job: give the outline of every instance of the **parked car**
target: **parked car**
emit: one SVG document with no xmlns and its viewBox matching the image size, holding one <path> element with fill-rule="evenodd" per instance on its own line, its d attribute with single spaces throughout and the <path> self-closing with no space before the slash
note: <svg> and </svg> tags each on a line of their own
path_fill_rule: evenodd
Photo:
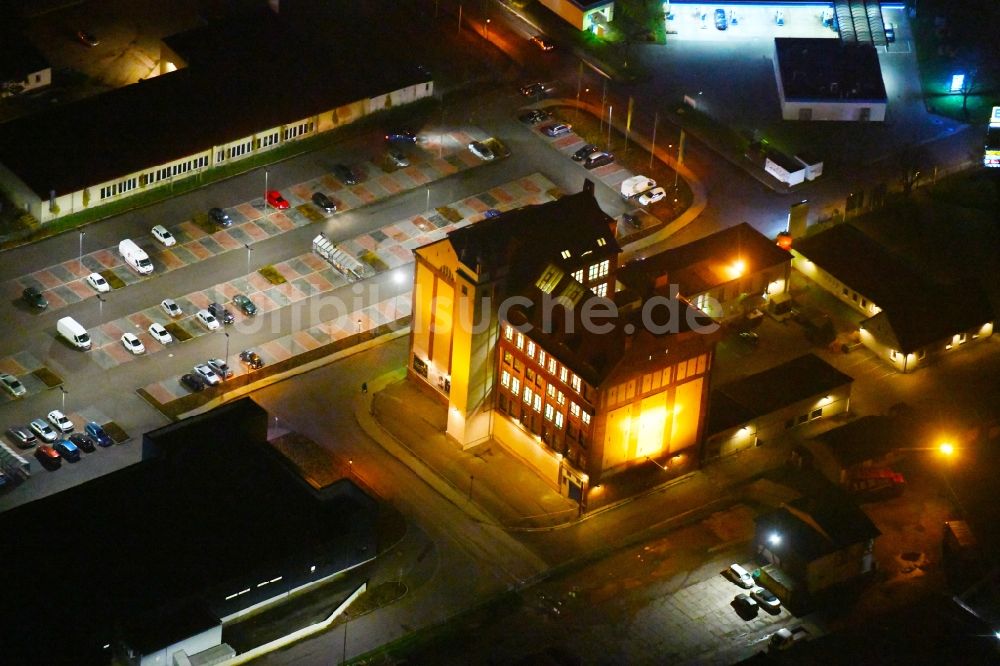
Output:
<svg viewBox="0 0 1000 666">
<path fill-rule="evenodd" d="M 338 164 L 333 167 L 333 175 L 345 185 L 351 186 L 359 184 L 359 179 L 352 169 L 346 165 L 342 164 Z"/>
<path fill-rule="evenodd" d="M 498 217 L 502 214 L 500 210 L 491 208 L 492 209 L 487 209 L 484 213 L 484 219 L 490 219 Z"/>
<path fill-rule="evenodd" d="M 555 47 L 554 45 L 543 37 L 538 35 L 531 37 L 529 41 L 543 51 L 552 51 Z"/>
<path fill-rule="evenodd" d="M 743 616 L 756 615 L 759 608 L 757 602 L 746 593 L 740 593 L 734 596 L 733 606 L 740 615 Z"/>
<path fill-rule="evenodd" d="M 262 359 L 256 351 L 247 349 L 240 352 L 239 357 L 242 363 L 248 366 L 249 368 L 254 370 L 259 369 L 265 365 Z"/>
<path fill-rule="evenodd" d="M 275 190 L 268 190 L 266 196 L 267 204 L 275 209 L 284 210 L 290 207 L 289 202 L 283 197 L 279 191 Z"/>
<path fill-rule="evenodd" d="M 193 392 L 200 392 L 206 388 L 206 384 L 198 374 L 186 373 L 180 377 L 180 382 L 184 387 Z"/>
<path fill-rule="evenodd" d="M 775 11 L 775 21 L 776 25 L 781 26 L 785 25 L 785 19 L 784 15 L 783 10 L 779 9 Z"/>
<path fill-rule="evenodd" d="M 235 318 L 232 312 L 217 302 L 213 302 L 208 307 L 208 312 L 225 325 L 234 324 Z"/>
<path fill-rule="evenodd" d="M 160 304 L 163 311 L 169 316 L 173 318 L 179 317 L 183 315 L 183 312 L 176 302 L 172 299 L 167 298 L 162 300 Z"/>
<path fill-rule="evenodd" d="M 726 571 L 726 576 L 733 582 L 745 589 L 750 589 L 754 587 L 754 583 L 752 578 L 748 571 L 739 564 L 734 563 L 730 565 Z"/>
<path fill-rule="evenodd" d="M 176 244 L 176 240 L 172 233 L 162 225 L 155 225 L 151 230 L 152 236 L 166 247 L 170 247 Z"/>
<path fill-rule="evenodd" d="M 15 377 L 7 373 L 0 373 L 0 385 L 9 393 L 14 397 L 21 397 L 25 395 L 27 391 L 23 384 Z"/>
<path fill-rule="evenodd" d="M 571 131 L 572 126 L 564 123 L 555 123 L 542 127 L 541 131 L 547 136 L 555 137 L 567 134 Z"/>
<path fill-rule="evenodd" d="M 495 159 L 495 155 L 489 147 L 482 143 L 477 141 L 473 141 L 468 144 L 468 148 L 471 153 L 483 161 L 490 161 Z"/>
<path fill-rule="evenodd" d="M 91 437 L 97 444 L 103 447 L 107 447 L 113 445 L 114 441 L 102 426 L 95 422 L 91 421 L 86 424 L 84 429 L 85 433 Z"/>
<path fill-rule="evenodd" d="M 527 84 L 520 88 L 520 93 L 524 96 L 529 97 L 543 95 L 546 91 L 546 86 L 540 82 L 533 83 Z"/>
<path fill-rule="evenodd" d="M 663 187 L 656 187 L 641 193 L 638 197 L 639 204 L 646 206 L 660 201 L 667 195 Z"/>
<path fill-rule="evenodd" d="M 200 377 L 207 385 L 212 386 L 220 384 L 222 380 L 209 365 L 205 363 L 197 364 L 193 369 L 194 373 Z"/>
<path fill-rule="evenodd" d="M 717 8 L 714 12 L 715 25 L 718 30 L 723 31 L 727 29 L 728 25 L 727 17 L 725 10 L 721 8 Z"/>
<path fill-rule="evenodd" d="M 518 115 L 518 119 L 522 122 L 533 125 L 550 119 L 552 118 L 551 113 L 542 109 L 529 109 Z"/>
<path fill-rule="evenodd" d="M 410 166 L 410 161 L 402 151 L 391 147 L 387 152 L 389 160 L 396 166 L 402 168 Z"/>
<path fill-rule="evenodd" d="M 583 164 L 586 169 L 592 169 L 613 163 L 614 159 L 613 154 L 606 152 L 600 151 L 590 154 L 583 162 Z"/>
<path fill-rule="evenodd" d="M 134 355 L 139 355 L 146 352 L 144 345 L 134 333 L 126 332 L 121 337 L 121 342 L 124 348 Z"/>
<path fill-rule="evenodd" d="M 153 322 L 148 328 L 148 332 L 150 336 L 162 345 L 167 345 L 173 342 L 172 336 L 162 324 Z"/>
<path fill-rule="evenodd" d="M 228 214 L 222 208 L 214 207 L 208 210 L 208 215 L 210 220 L 220 227 L 227 228 L 232 225 L 232 220 Z"/>
<path fill-rule="evenodd" d="M 758 334 L 752 331 L 742 331 L 738 333 L 738 340 L 752 347 L 757 347 L 759 344 L 759 338 Z"/>
<path fill-rule="evenodd" d="M 22 300 L 31 307 L 43 310 L 49 306 L 48 301 L 44 297 L 39 289 L 35 287 L 26 287 L 22 293 Z"/>
<path fill-rule="evenodd" d="M 331 213 L 337 211 L 337 205 L 334 200 L 324 193 L 320 192 L 315 192 L 312 196 L 312 202 L 318 207 L 328 213 Z"/>
<path fill-rule="evenodd" d="M 780 600 L 766 588 L 760 587 L 755 587 L 750 595 L 758 604 L 761 607 L 770 612 L 776 612 L 780 610 L 781 604 Z"/>
<path fill-rule="evenodd" d="M 61 463 L 61 456 L 51 445 L 43 444 L 37 447 L 35 451 L 36 458 L 46 467 L 58 467 Z"/>
<path fill-rule="evenodd" d="M 599 151 L 598 147 L 592 144 L 585 144 L 585 145 L 573 153 L 571 157 L 575 161 L 582 161 L 592 154 Z"/>
<path fill-rule="evenodd" d="M 15 425 L 7 429 L 6 434 L 11 441 L 21 449 L 26 449 L 32 447 L 37 443 L 37 439 L 34 433 L 25 426 Z"/>
<path fill-rule="evenodd" d="M 48 420 L 55 428 L 64 433 L 71 433 L 75 428 L 74 423 L 59 410 L 52 410 L 47 415 Z"/>
<path fill-rule="evenodd" d="M 88 285 L 94 289 L 99 293 L 105 293 L 110 292 L 111 288 L 109 284 L 103 276 L 95 272 L 91 272 L 85 279 Z"/>
<path fill-rule="evenodd" d="M 417 140 L 417 136 L 412 131 L 406 130 L 397 130 L 389 132 L 385 136 L 385 140 L 388 142 L 401 142 L 415 144 Z"/>
<path fill-rule="evenodd" d="M 29 424 L 29 428 L 36 434 L 38 438 L 45 442 L 55 442 L 58 438 L 56 431 L 44 419 L 33 419 Z"/>
<path fill-rule="evenodd" d="M 217 319 L 207 309 L 203 309 L 196 312 L 196 317 L 203 327 L 210 331 L 213 331 L 219 329 L 220 325 Z"/>
<path fill-rule="evenodd" d="M 77 30 L 76 36 L 79 41 L 86 46 L 91 47 L 95 47 L 100 44 L 100 40 L 91 32 L 83 30 Z"/>
<path fill-rule="evenodd" d="M 95 451 L 95 441 L 89 436 L 87 434 L 75 432 L 69 435 L 68 439 L 81 450 L 89 453 Z"/>
<path fill-rule="evenodd" d="M 207 361 L 208 366 L 223 380 L 231 378 L 233 375 L 233 371 L 224 360 L 218 358 L 214 358 Z"/>
<path fill-rule="evenodd" d="M 239 308 L 245 316 L 255 316 L 258 311 L 257 307 L 248 296 L 241 294 L 236 294 L 232 300 L 235 306 Z"/>
<path fill-rule="evenodd" d="M 63 459 L 73 462 L 79 461 L 81 456 L 80 450 L 74 443 L 67 439 L 59 439 L 53 446 Z"/>
</svg>

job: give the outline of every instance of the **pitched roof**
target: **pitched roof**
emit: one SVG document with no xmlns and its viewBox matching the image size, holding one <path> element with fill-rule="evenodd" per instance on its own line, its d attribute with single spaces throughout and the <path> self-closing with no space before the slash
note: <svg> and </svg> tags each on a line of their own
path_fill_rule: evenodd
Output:
<svg viewBox="0 0 1000 666">
<path fill-rule="evenodd" d="M 758 531 L 775 532 L 781 536 L 782 547 L 793 550 L 806 560 L 810 561 L 858 543 L 878 537 L 881 533 L 868 516 L 847 496 L 836 488 L 825 488 L 814 495 L 798 498 L 775 510 L 754 518 Z"/>
<path fill-rule="evenodd" d="M 733 281 L 744 275 L 789 262 L 792 255 L 745 222 L 676 248 L 628 264 L 621 270 L 621 280 L 629 286 L 642 291 L 648 291 L 657 280 L 664 277 L 670 283 L 677 284 L 681 295 L 692 296 Z M 741 260 L 746 265 L 740 276 L 732 273 L 733 262 Z"/>
<path fill-rule="evenodd" d="M 386 36 L 378 37 L 377 26 L 347 19 L 328 25 L 329 38 L 322 49 L 314 48 L 271 12 L 262 12 L 193 30 L 165 41 L 183 50 L 185 44 L 215 45 L 214 57 L 198 56 L 193 66 L 68 104 L 54 107 L 0 125 L 0 160 L 43 200 L 51 193 L 65 194 L 175 160 L 280 125 L 428 80 L 397 48 L 386 47 Z M 344 62 L 351 62 L 350 71 L 345 71 Z"/>
<path fill-rule="evenodd" d="M 888 416 L 876 415 L 868 415 L 819 435 L 815 439 L 822 442 L 842 467 L 848 467 L 883 457 L 892 450 L 912 446 L 913 430 L 908 420 Z"/>
<path fill-rule="evenodd" d="M 952 285 L 940 285 L 931 282 L 896 255 L 850 224 L 839 224 L 817 234 L 796 241 L 793 251 L 812 262 L 876 304 L 883 311 L 864 322 L 865 329 L 890 348 L 907 353 L 993 320 L 994 312 L 987 296 L 976 282 L 969 280 Z"/>
<path fill-rule="evenodd" d="M 853 378 L 841 372 L 814 354 L 809 353 L 784 363 L 717 388 L 711 393 L 706 432 L 710 436 L 811 397 L 819 395 L 853 382 Z"/>
</svg>

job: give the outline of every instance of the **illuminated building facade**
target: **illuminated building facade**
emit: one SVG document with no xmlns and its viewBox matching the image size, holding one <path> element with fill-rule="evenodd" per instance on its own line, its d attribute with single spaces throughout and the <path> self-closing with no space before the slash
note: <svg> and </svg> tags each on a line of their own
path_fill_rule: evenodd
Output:
<svg viewBox="0 0 1000 666">
<path fill-rule="evenodd" d="M 715 336 L 711 320 L 682 300 L 661 297 L 654 308 L 618 277 L 620 249 L 614 238 L 614 222 L 598 206 L 588 181 L 582 192 L 545 204 L 519 209 L 452 232 L 448 237 L 414 250 L 416 260 L 409 374 L 448 404 L 447 435 L 465 448 L 494 438 L 565 495 L 585 503 L 587 487 L 610 475 L 687 452 L 696 458 L 702 431 Z M 705 334 L 691 329 L 707 327 Z"/>
</svg>

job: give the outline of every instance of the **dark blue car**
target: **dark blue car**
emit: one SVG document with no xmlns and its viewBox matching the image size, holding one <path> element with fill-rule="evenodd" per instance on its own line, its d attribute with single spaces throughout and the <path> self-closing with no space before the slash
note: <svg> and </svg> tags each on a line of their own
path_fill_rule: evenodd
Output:
<svg viewBox="0 0 1000 666">
<path fill-rule="evenodd" d="M 101 426 L 95 422 L 88 422 L 85 426 L 85 431 L 99 446 L 106 447 L 113 445 L 113 440 Z"/>
<path fill-rule="evenodd" d="M 62 439 L 55 443 L 54 447 L 63 459 L 72 462 L 78 461 L 81 455 L 80 450 L 74 443 L 66 439 Z"/>
</svg>

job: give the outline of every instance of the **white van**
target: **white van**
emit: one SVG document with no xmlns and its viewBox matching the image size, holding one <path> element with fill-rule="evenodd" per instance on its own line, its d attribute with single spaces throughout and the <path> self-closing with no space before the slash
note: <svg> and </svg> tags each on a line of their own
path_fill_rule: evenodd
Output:
<svg viewBox="0 0 1000 666">
<path fill-rule="evenodd" d="M 91 338 L 84 327 L 71 317 L 65 317 L 57 320 L 57 333 L 67 340 L 71 344 L 78 349 L 83 350 L 89 350 L 91 347 Z"/>
<path fill-rule="evenodd" d="M 152 273 L 154 269 L 153 265 L 146 252 L 139 247 L 135 242 L 130 239 L 125 239 L 120 242 L 119 247 L 119 252 L 126 263 L 139 273 L 143 275 L 148 275 Z"/>
</svg>

